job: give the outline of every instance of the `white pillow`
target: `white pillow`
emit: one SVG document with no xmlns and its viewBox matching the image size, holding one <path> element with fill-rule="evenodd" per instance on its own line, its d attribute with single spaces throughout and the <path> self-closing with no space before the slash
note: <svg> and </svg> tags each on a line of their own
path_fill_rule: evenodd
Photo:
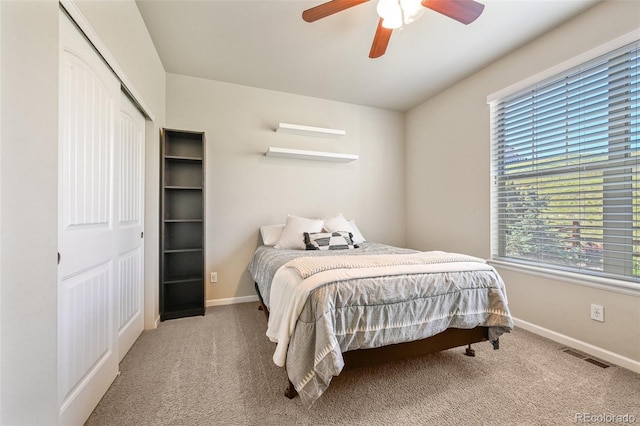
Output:
<svg viewBox="0 0 640 426">
<path fill-rule="evenodd" d="M 324 220 L 324 229 L 328 232 L 336 232 L 341 231 L 352 232 L 352 228 L 348 221 L 344 217 L 342 214 L 339 214 L 334 217 Z"/>
<path fill-rule="evenodd" d="M 260 227 L 260 233 L 262 238 L 263 244 L 267 246 L 271 246 L 275 245 L 278 241 L 281 235 L 284 228 L 285 228 L 285 224 L 279 224 L 277 225 L 272 225 L 264 226 Z"/>
<path fill-rule="evenodd" d="M 366 241 L 364 237 L 358 228 L 354 220 L 352 220 L 348 221 L 348 223 L 351 227 L 352 237 L 353 235 L 352 241 L 353 239 L 354 244 L 360 244 Z"/>
<path fill-rule="evenodd" d="M 305 249 L 304 232 L 314 233 L 323 231 L 322 230 L 324 222 L 322 219 L 310 219 L 288 215 L 285 226 L 277 243 L 273 248 L 280 249 L 298 249 L 303 250 Z"/>
</svg>

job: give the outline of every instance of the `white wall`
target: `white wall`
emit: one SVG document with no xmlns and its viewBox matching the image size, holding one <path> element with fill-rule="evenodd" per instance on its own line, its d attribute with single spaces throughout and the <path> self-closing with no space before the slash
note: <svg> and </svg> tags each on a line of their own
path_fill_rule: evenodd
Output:
<svg viewBox="0 0 640 426">
<path fill-rule="evenodd" d="M 0 253 L 2 260 L 0 299 L 2 304 L 0 322 L 2 340 L 0 372 L 2 376 L 0 405 L 2 413 L 0 424 L 51 424 L 57 417 L 57 230 L 58 86 L 58 5 L 54 2 L 4 2 L 0 3 L 2 10 L 1 32 L 2 78 L 0 88 L 2 144 L 1 149 L 0 181 L 2 186 Z"/>
<path fill-rule="evenodd" d="M 0 109 L 1 134 L 0 159 L 0 211 L 0 264 L 0 335 L 2 339 L 0 350 L 0 424 L 56 424 L 58 416 L 57 385 L 57 284 L 58 78 L 58 35 L 59 7 L 57 1 L 0 1 L 0 54 L 2 65 Z M 156 123 L 147 124 L 153 128 L 147 140 L 147 179 L 155 189 L 147 190 L 147 196 L 157 196 L 158 180 L 158 128 L 164 125 L 165 74 L 133 0 L 97 3 L 79 3 L 89 21 L 156 116 Z M 157 259 L 157 218 L 146 221 L 155 233 L 155 247 L 146 251 Z M 151 287 L 157 294 L 157 266 L 149 279 L 156 278 Z M 150 212 L 157 215 L 157 208 L 151 207 Z"/>
<path fill-rule="evenodd" d="M 349 218 L 354 218 L 367 239 L 401 246 L 405 243 L 404 224 L 404 119 L 401 113 L 172 74 L 167 75 L 167 124 L 169 128 L 206 131 L 206 269 L 218 272 L 218 284 L 207 284 L 207 300 L 256 295 L 246 268 L 259 241 L 258 228 L 262 225 L 283 223 L 289 214 L 311 217 L 328 217 L 340 212 Z M 360 154 L 360 159 L 351 163 L 338 163 L 265 157 L 264 153 L 269 146 Z M 347 135 L 337 139 L 297 136 L 273 132 L 279 122 L 343 129 Z"/>
<path fill-rule="evenodd" d="M 407 113 L 406 147 L 407 165 L 407 245 L 422 249 L 439 249 L 465 252 L 486 258 L 490 256 L 490 163 L 489 108 L 485 102 L 488 95 L 581 54 L 640 27 L 640 1 L 605 1 L 488 67 L 427 101 Z M 612 352 L 640 363 L 640 299 L 636 296 L 608 292 L 552 279 L 545 279 L 526 273 L 501 270 L 504 275 L 513 316 L 534 325 Z M 605 324 L 597 323 L 589 319 L 589 303 L 604 304 L 607 315 Z"/>
<path fill-rule="evenodd" d="M 2 205 L 2 134 L 2 103 L 0 100 L 0 208 Z M 0 98 L 1 100 L 2 88 L 1 82 L 2 80 L 2 56 L 1 52 L 2 40 L 2 31 L 0 31 Z M 0 383 L 2 383 L 2 328 L 0 325 Z M 2 281 L 1 276 L 2 278 L 2 246 L 0 243 L 0 286 Z M 2 418 L 2 407 L 1 403 L 2 399 L 2 388 L 0 385 L 0 421 Z M 1 325 L 2 311 L 2 293 L 0 290 L 0 323 Z M 0 240 L 1 242 L 2 228 L 2 220 L 1 207 L 0 209 Z M 2 7 L 0 7 L 0 27 L 1 29 L 2 15 Z"/>
</svg>

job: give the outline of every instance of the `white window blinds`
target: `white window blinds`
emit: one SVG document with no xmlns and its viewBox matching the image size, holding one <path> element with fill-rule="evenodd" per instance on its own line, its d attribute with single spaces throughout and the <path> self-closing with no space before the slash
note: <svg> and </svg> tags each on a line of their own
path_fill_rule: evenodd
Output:
<svg viewBox="0 0 640 426">
<path fill-rule="evenodd" d="M 601 275 L 640 283 L 640 74 L 640 42 L 636 42 L 519 92 L 491 103 L 492 147 L 492 254 L 494 258 L 589 274 Z"/>
</svg>

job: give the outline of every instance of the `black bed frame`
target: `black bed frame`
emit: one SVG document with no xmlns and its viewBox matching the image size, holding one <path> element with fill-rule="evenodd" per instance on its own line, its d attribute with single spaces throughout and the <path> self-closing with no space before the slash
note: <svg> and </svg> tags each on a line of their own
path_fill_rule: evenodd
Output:
<svg viewBox="0 0 640 426">
<path fill-rule="evenodd" d="M 420 356 L 466 345 L 465 355 L 475 357 L 475 350 L 471 348 L 471 344 L 489 340 L 487 327 L 479 326 L 471 329 L 450 328 L 438 334 L 424 339 L 375 348 L 354 350 L 342 353 L 346 368 L 355 368 Z M 284 395 L 291 399 L 297 396 L 297 392 L 289 379 Z M 258 309 L 263 310 L 268 319 L 269 312 L 263 300 L 256 282 L 255 287 L 260 303 Z M 499 348 L 498 339 L 493 344 L 494 350 Z"/>
</svg>

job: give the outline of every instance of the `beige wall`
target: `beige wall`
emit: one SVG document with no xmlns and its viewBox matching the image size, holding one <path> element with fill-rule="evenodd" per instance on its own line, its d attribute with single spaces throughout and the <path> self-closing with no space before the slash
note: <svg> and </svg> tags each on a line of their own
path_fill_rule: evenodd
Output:
<svg viewBox="0 0 640 426">
<path fill-rule="evenodd" d="M 461 251 L 484 257 L 490 257 L 490 165 L 489 108 L 486 101 L 488 95 L 570 59 L 640 27 L 640 1 L 604 1 L 579 16 L 427 101 L 407 113 L 406 145 L 407 165 L 407 244 L 416 248 Z M 640 292 L 630 295 L 600 290 L 553 279 L 545 279 L 530 274 L 499 269 L 504 275 L 513 316 L 535 325 L 640 362 Z M 589 303 L 604 304 L 606 313 L 605 324 L 589 320 Z"/>
<path fill-rule="evenodd" d="M 207 140 L 206 167 L 206 272 L 218 271 L 218 284 L 207 284 L 207 300 L 222 299 L 255 295 L 253 285 L 246 268 L 259 241 L 258 228 L 262 225 L 283 223 L 289 214 L 311 217 L 328 217 L 340 212 L 355 221 L 367 239 L 394 244 L 404 244 L 404 119 L 401 113 L 183 76 L 167 74 L 167 125 L 171 128 L 205 131 Z M 269 146 L 359 154 L 361 159 L 350 163 L 338 163 L 265 157 L 264 153 Z M 334 128 L 346 130 L 346 136 L 335 139 L 290 135 L 273 132 L 279 122 Z"/>
<path fill-rule="evenodd" d="M 2 268 L 0 272 L 0 376 L 0 424 L 56 424 L 58 411 L 57 388 L 57 245 L 58 115 L 58 33 L 59 11 L 58 1 L 0 1 L 0 15 L 2 78 L 0 85 L 1 138 L 0 155 L 0 211 L 0 252 Z M 87 12 L 87 18 L 156 116 L 155 131 L 164 123 L 164 71 L 147 34 L 141 17 L 133 0 L 104 2 L 102 12 L 93 5 L 80 4 Z M 157 195 L 157 152 L 147 155 L 148 165 L 147 176 L 156 167 L 152 180 L 156 187 L 153 193 Z M 158 138 L 157 133 L 150 138 L 156 151 Z M 148 52 L 142 57 L 135 57 L 131 52 Z M 157 246 L 150 252 L 157 257 Z M 157 280 L 152 287 L 157 292 Z"/>
</svg>

